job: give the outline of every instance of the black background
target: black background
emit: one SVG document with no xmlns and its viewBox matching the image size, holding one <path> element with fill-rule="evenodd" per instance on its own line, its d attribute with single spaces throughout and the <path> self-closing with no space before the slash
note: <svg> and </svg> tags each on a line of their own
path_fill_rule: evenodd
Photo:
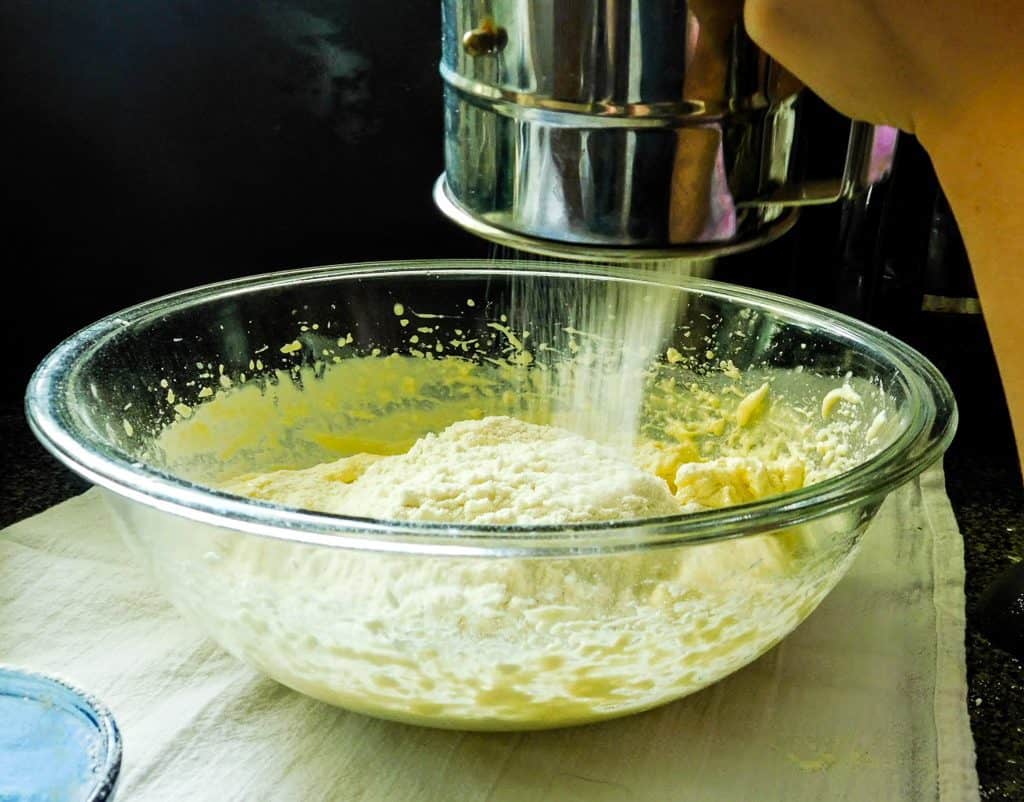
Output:
<svg viewBox="0 0 1024 802">
<path fill-rule="evenodd" d="M 442 112 L 439 61 L 439 4 L 431 0 L 380 3 L 333 0 L 290 0 L 282 3 L 176 0 L 18 2 L 4 4 L 0 28 L 0 67 L 5 206 L 3 231 L 7 281 L 0 344 L 5 355 L 4 401 L 19 398 L 33 366 L 62 338 L 92 320 L 135 302 L 197 284 L 292 267 L 382 259 L 487 257 L 492 247 L 461 232 L 437 213 L 429 194 L 442 168 Z M 795 232 L 774 246 L 725 263 L 717 277 L 801 296 L 868 318 L 913 339 L 937 188 L 926 160 L 909 138 L 901 147 L 899 191 L 878 192 L 870 207 L 808 210 Z M 811 165 L 834 162 L 842 151 L 845 123 L 810 101 L 813 136 L 802 154 Z"/>
<path fill-rule="evenodd" d="M 3 226 L 8 278 L 2 336 L 9 369 L 5 395 L 20 394 L 32 366 L 62 337 L 103 314 L 167 291 L 230 277 L 292 267 L 363 260 L 487 255 L 489 247 L 447 224 L 433 207 L 429 188 L 442 169 L 441 86 L 436 67 L 439 50 L 439 8 L 436 2 L 259 4 L 235 0 L 111 3 L 94 0 L 5 4 L 0 34 L 6 212 Z"/>
</svg>

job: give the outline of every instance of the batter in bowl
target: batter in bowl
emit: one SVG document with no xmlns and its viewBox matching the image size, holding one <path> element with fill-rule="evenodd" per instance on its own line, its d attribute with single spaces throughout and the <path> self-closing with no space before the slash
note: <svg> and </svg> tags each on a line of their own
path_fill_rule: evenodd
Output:
<svg viewBox="0 0 1024 802">
<path fill-rule="evenodd" d="M 301 470 L 285 470 L 239 477 L 222 487 L 230 492 L 291 507 L 357 517 L 429 522 L 498 525 L 551 525 L 654 518 L 751 501 L 803 486 L 804 466 L 798 461 L 765 462 L 756 458 L 723 458 L 706 463 L 686 460 L 689 449 L 648 447 L 637 450 L 640 467 L 622 458 L 616 451 L 558 427 L 531 423 L 504 416 L 493 416 L 454 423 L 438 435 L 428 434 L 403 455 L 387 456 L 364 453 Z M 642 468 L 645 459 L 653 463 Z"/>
<path fill-rule="evenodd" d="M 855 524 L 835 521 L 704 545 L 564 557 L 465 558 L 305 548 L 302 544 L 253 537 L 223 538 L 199 562 L 160 564 L 187 572 L 188 598 L 209 600 L 192 611 L 230 652 L 287 685 L 332 704 L 406 722 L 471 729 L 532 729 L 590 722 L 642 710 L 691 693 L 746 664 L 777 642 L 817 605 L 854 558 L 849 539 L 832 537 Z M 845 382 L 791 374 L 741 375 L 732 369 L 702 378 L 681 372 L 671 360 L 649 382 L 642 429 L 628 452 L 550 423 L 536 389 L 543 374 L 449 359 L 431 360 L 391 357 L 346 359 L 321 374 L 227 389 L 176 421 L 158 441 L 170 464 L 227 492 L 269 503 L 354 517 L 425 523 L 525 527 L 658 518 L 748 502 L 828 478 L 860 460 L 874 404 L 852 387 L 823 406 L 823 396 Z"/>
</svg>

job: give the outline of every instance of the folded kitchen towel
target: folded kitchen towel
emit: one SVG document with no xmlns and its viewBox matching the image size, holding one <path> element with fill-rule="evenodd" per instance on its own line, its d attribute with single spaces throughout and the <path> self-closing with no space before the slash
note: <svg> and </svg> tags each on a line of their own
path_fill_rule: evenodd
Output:
<svg viewBox="0 0 1024 802">
<path fill-rule="evenodd" d="M 883 506 L 849 575 L 797 631 L 753 664 L 698 694 L 653 711 L 598 725 L 536 733 L 486 734 L 433 730 L 380 721 L 327 706 L 278 685 L 237 662 L 176 614 L 131 561 L 115 530 L 100 491 L 92 491 L 0 532 L 0 662 L 63 676 L 105 700 L 121 725 L 125 748 L 119 798 L 133 802 L 164 800 L 351 800 L 399 802 L 571 800 L 641 802 L 799 802 L 811 800 L 971 802 L 980 798 L 965 698 L 963 544 L 946 493 L 940 467 L 895 492 Z"/>
</svg>

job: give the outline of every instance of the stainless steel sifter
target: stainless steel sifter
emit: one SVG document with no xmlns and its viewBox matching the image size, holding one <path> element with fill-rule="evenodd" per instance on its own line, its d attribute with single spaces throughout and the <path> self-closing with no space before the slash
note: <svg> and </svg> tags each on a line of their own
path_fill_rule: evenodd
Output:
<svg viewBox="0 0 1024 802">
<path fill-rule="evenodd" d="M 620 261 L 716 257 L 762 245 L 790 229 L 801 205 L 830 203 L 859 192 L 885 176 L 891 164 L 896 132 L 858 122 L 851 124 L 842 174 L 804 181 L 794 154 L 801 129 L 800 84 L 753 43 L 742 26 L 742 0 L 443 0 L 443 74 L 445 89 L 445 172 L 435 186 L 435 202 L 448 217 L 475 234 L 518 249 L 570 258 Z"/>
</svg>

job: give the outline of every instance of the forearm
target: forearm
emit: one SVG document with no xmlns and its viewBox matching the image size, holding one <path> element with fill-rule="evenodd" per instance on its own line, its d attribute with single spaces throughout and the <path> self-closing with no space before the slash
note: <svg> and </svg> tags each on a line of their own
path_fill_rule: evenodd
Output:
<svg viewBox="0 0 1024 802">
<path fill-rule="evenodd" d="M 934 135 L 922 134 L 922 141 L 930 152 L 937 173 L 953 209 L 966 245 L 1011 415 L 1019 458 L 1024 454 L 1024 203 L 1020 193 L 1024 174 L 1024 117 L 998 120 L 993 114 L 973 118 L 974 128 L 961 125 L 959 129 L 937 130 Z"/>
<path fill-rule="evenodd" d="M 1018 0 L 846 0 L 745 0 L 744 15 L 747 31 L 767 51 L 836 108 L 851 118 L 893 125 L 918 136 L 931 155 L 939 177 L 963 233 L 1013 421 L 1019 455 L 1024 454 L 1024 206 L 1021 195 L 1024 167 L 1024 5 Z"/>
</svg>

